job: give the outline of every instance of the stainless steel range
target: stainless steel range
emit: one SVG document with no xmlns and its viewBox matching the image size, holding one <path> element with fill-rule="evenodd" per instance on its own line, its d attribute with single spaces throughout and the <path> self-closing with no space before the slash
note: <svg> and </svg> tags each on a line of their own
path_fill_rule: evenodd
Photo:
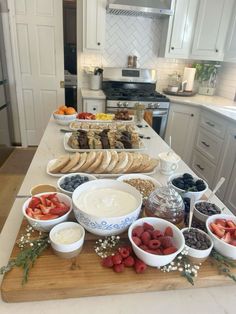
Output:
<svg viewBox="0 0 236 314">
<path fill-rule="evenodd" d="M 146 110 L 152 111 L 153 120 L 152 127 L 161 137 L 164 137 L 168 113 L 169 107 L 169 99 L 165 96 L 155 91 L 156 87 L 156 71 L 148 69 L 118 68 L 104 68 L 102 89 L 106 96 L 106 112 L 112 113 L 117 111 L 117 109 L 122 109 L 126 108 L 131 110 L 135 108 L 135 104 L 140 103 L 144 105 Z"/>
</svg>

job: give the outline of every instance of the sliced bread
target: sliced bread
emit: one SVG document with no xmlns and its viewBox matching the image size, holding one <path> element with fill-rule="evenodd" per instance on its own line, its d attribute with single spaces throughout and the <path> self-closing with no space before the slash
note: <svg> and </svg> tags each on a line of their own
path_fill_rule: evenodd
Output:
<svg viewBox="0 0 236 314">
<path fill-rule="evenodd" d="M 110 151 L 111 155 L 111 160 L 107 168 L 106 169 L 106 173 L 111 173 L 114 168 L 118 162 L 119 158 L 117 151 Z"/>
<path fill-rule="evenodd" d="M 48 172 L 55 173 L 59 173 L 61 169 L 65 167 L 68 162 L 69 164 L 70 159 L 70 155 L 68 154 L 66 155 L 62 155 L 58 158 L 56 159 L 55 163 L 54 163 L 50 166 L 48 170 L 50 171 Z"/>
<path fill-rule="evenodd" d="M 128 160 L 128 156 L 127 152 L 121 152 L 117 155 L 119 155 L 119 158 L 117 163 L 115 167 L 113 168 L 112 173 L 119 174 L 119 173 L 123 173 L 123 169 L 127 166 Z"/>
<path fill-rule="evenodd" d="M 80 154 L 76 152 L 76 153 L 70 156 L 70 160 L 66 165 L 66 166 L 61 169 L 60 172 L 63 173 L 68 173 L 72 168 L 76 166 L 80 159 Z"/>
<path fill-rule="evenodd" d="M 80 170 L 81 172 L 85 171 L 85 173 L 87 169 L 95 162 L 96 158 L 96 156 L 97 156 L 95 151 L 90 151 L 87 155 L 86 161 L 80 168 Z"/>
<path fill-rule="evenodd" d="M 107 168 L 109 165 L 111 160 L 111 156 L 112 156 L 110 151 L 106 150 L 104 151 L 103 152 L 103 158 L 101 163 L 98 167 L 94 172 L 97 173 L 105 173 Z"/>
<path fill-rule="evenodd" d="M 102 161 L 103 157 L 103 152 L 101 151 L 97 152 L 96 153 L 96 157 L 94 163 L 91 164 L 90 167 L 89 167 L 84 171 L 90 173 L 94 173 L 97 168 L 99 167 Z"/>
<path fill-rule="evenodd" d="M 86 161 L 87 157 L 87 153 L 85 151 L 84 153 L 80 153 L 80 158 L 78 164 L 69 171 L 72 172 L 79 172 L 81 167 L 82 167 L 82 166 Z"/>
</svg>

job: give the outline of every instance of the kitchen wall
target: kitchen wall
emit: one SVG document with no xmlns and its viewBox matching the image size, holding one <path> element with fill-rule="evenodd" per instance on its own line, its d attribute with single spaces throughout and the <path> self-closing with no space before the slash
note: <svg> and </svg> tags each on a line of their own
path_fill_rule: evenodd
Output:
<svg viewBox="0 0 236 314">
<path fill-rule="evenodd" d="M 167 86 L 168 78 L 168 74 L 175 72 L 183 73 L 184 66 L 190 62 L 189 60 L 157 58 L 160 45 L 163 22 L 163 19 L 153 19 L 141 17 L 132 17 L 112 15 L 106 14 L 106 38 L 104 51 L 100 54 L 82 53 L 81 60 L 81 65 L 84 67 L 96 66 L 111 67 L 123 67 L 127 66 L 127 61 L 128 55 L 136 55 L 138 58 L 138 66 L 144 68 L 156 68 L 158 77 L 157 88 L 160 91 Z M 83 77 L 82 87 L 88 87 L 88 79 L 85 74 Z"/>
<path fill-rule="evenodd" d="M 236 91 L 236 64 L 234 63 L 223 62 L 219 71 L 219 73 L 217 83 L 217 95 L 231 99 L 235 99 Z"/>
</svg>

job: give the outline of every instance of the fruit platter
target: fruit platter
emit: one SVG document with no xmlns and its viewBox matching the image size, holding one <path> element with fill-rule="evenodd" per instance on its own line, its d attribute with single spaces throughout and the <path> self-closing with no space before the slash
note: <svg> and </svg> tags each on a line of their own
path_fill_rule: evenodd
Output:
<svg viewBox="0 0 236 314">
<path fill-rule="evenodd" d="M 126 109 L 122 109 L 124 110 L 116 110 L 118 111 L 114 114 L 106 113 L 95 113 L 95 114 L 87 112 L 82 112 L 78 113 L 76 117 L 77 121 L 82 122 L 88 121 L 89 122 L 133 122 L 134 120 L 134 116 L 129 114 L 129 111 Z"/>
</svg>

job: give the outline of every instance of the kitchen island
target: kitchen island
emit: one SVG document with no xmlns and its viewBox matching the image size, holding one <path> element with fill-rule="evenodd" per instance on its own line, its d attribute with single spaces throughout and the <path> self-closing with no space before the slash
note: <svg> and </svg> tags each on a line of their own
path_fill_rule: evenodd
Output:
<svg viewBox="0 0 236 314">
<path fill-rule="evenodd" d="M 222 313 L 235 313 L 235 298 L 236 286 L 194 289 L 189 285 L 189 289 L 181 290 L 132 294 L 116 295 L 112 295 L 97 297 L 89 297 L 77 299 L 56 300 L 40 302 L 33 302 L 13 304 L 7 304 L 0 300 L 0 313 L 48 313 L 106 313 L 144 313 L 145 311 L 161 313 L 161 311 L 165 312 L 186 313 L 208 313 L 213 310 L 215 314 Z M 64 153 L 63 142 L 63 138 L 64 134 L 60 132 L 60 127 L 51 119 L 46 129 L 43 137 L 25 178 L 18 195 L 19 196 L 29 195 L 30 188 L 36 184 L 45 183 L 56 184 L 57 178 L 46 175 L 46 166 L 48 161 Z M 17 198 L 14 204 L 0 236 L 0 266 L 6 265 L 8 261 L 20 226 L 23 218 L 21 208 L 25 198 Z M 147 152 L 153 157 L 157 157 L 160 152 L 168 150 L 168 146 L 150 127 L 139 129 L 139 132 L 152 138 L 143 140 L 147 148 Z M 167 181 L 168 177 L 160 174 L 158 170 L 153 176 L 164 185 Z M 178 172 L 192 172 L 182 160 L 179 164 Z M 215 202 L 221 209 L 223 205 L 216 197 Z"/>
</svg>

